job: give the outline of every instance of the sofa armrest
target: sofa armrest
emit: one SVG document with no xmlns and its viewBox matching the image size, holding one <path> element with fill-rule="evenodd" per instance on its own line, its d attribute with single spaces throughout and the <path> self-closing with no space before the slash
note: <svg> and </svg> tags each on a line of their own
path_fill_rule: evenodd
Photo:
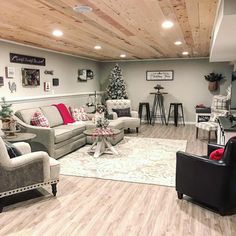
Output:
<svg viewBox="0 0 236 236">
<path fill-rule="evenodd" d="M 33 133 L 37 135 L 36 136 L 31 142 L 31 147 L 33 151 L 38 151 L 40 150 L 47 151 L 50 156 L 53 157 L 54 157 L 54 150 L 55 136 L 55 132 L 53 128 L 39 127 L 29 125 L 25 123 L 16 116 L 14 116 L 14 118 L 17 122 L 23 132 Z"/>
<path fill-rule="evenodd" d="M 137 111 L 131 111 L 131 117 L 135 118 L 139 118 L 139 115 Z"/>
<path fill-rule="evenodd" d="M 22 155 L 26 154 L 31 153 L 31 148 L 29 144 L 25 142 L 18 142 L 13 144 L 15 147 L 16 148 L 19 150 Z"/>
<path fill-rule="evenodd" d="M 50 163 L 48 154 L 46 152 L 38 151 L 40 152 L 35 152 L 22 155 L 18 157 L 13 158 L 10 162 L 10 166 L 7 167 L 7 169 L 13 171 L 20 168 L 23 168 L 28 165 L 32 164 L 36 162 L 42 162 L 43 167 L 43 171 L 44 181 L 46 181 L 50 180 Z"/>
</svg>

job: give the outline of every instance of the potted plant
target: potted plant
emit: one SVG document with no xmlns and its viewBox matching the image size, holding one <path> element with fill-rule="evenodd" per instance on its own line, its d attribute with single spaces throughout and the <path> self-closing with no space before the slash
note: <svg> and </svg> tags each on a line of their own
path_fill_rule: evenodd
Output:
<svg viewBox="0 0 236 236">
<path fill-rule="evenodd" d="M 2 99 L 2 106 L 1 104 L 2 109 L 0 109 L 0 118 L 2 121 L 2 129 L 5 130 L 10 130 L 11 124 L 13 120 L 12 117 L 13 110 L 11 108 L 12 104 L 7 104 L 5 100 L 5 97 L 0 98 Z"/>
<path fill-rule="evenodd" d="M 218 88 L 218 82 L 224 78 L 222 75 L 223 74 L 220 74 L 212 72 L 213 73 L 211 73 L 208 75 L 203 76 L 205 77 L 205 78 L 209 83 L 208 87 L 209 91 L 216 91 Z"/>
</svg>

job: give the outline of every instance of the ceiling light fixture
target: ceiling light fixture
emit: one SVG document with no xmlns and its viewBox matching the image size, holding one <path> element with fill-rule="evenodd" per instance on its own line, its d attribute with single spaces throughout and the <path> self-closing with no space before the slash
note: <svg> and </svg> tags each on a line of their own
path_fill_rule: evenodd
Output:
<svg viewBox="0 0 236 236">
<path fill-rule="evenodd" d="M 186 51 L 182 52 L 182 55 L 186 55 L 190 54 Z"/>
<path fill-rule="evenodd" d="M 96 50 L 100 50 L 102 47 L 99 45 L 95 45 L 97 46 L 94 46 L 95 51 Z"/>
<path fill-rule="evenodd" d="M 63 35 L 63 32 L 60 30 L 54 30 L 52 33 L 54 36 L 59 37 Z"/>
<path fill-rule="evenodd" d="M 86 13 L 84 14 L 91 12 L 93 9 L 90 7 L 86 5 L 75 5 L 73 8 L 74 11 L 78 13 Z"/>
<path fill-rule="evenodd" d="M 165 21 L 162 23 L 162 27 L 166 29 L 172 28 L 174 24 L 172 21 L 167 21 L 169 20 Z"/>
<path fill-rule="evenodd" d="M 126 56 L 126 54 L 121 54 L 120 56 L 121 58 L 125 58 Z"/>
<path fill-rule="evenodd" d="M 177 41 L 173 43 L 178 46 L 182 44 L 182 42 L 181 41 Z"/>
</svg>

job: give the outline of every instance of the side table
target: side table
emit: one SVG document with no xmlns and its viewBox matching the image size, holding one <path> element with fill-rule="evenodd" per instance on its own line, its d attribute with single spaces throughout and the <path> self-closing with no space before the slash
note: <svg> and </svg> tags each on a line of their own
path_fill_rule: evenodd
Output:
<svg viewBox="0 0 236 236">
<path fill-rule="evenodd" d="M 36 134 L 30 133 L 17 133 L 13 136 L 5 136 L 1 137 L 4 138 L 2 139 L 12 143 L 17 142 L 29 142 L 34 138 L 36 137 Z"/>
</svg>

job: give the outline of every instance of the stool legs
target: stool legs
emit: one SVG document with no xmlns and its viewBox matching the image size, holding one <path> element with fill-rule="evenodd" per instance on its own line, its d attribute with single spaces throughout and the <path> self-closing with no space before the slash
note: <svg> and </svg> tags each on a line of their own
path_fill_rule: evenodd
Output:
<svg viewBox="0 0 236 236">
<path fill-rule="evenodd" d="M 178 124 L 178 122 L 179 118 L 182 118 L 183 124 L 184 125 L 185 125 L 184 116 L 182 103 L 171 103 L 169 107 L 169 111 L 168 116 L 167 125 L 169 122 L 169 120 L 171 116 L 171 110 L 172 108 L 174 113 L 173 116 L 174 120 L 174 124 L 177 128 Z M 181 110 L 180 111 L 181 113 L 179 117 L 179 108 L 179 106 Z"/>
<path fill-rule="evenodd" d="M 198 139 L 199 128 L 197 126 L 196 129 L 196 139 Z"/>
<path fill-rule="evenodd" d="M 174 106 L 174 123 L 177 128 L 178 122 L 178 106 L 176 103 Z"/>
<path fill-rule="evenodd" d="M 185 123 L 184 116 L 183 107 L 181 103 L 181 110 L 182 114 L 183 124 L 185 127 Z"/>
<path fill-rule="evenodd" d="M 146 113 L 147 123 L 151 124 L 151 123 L 150 108 L 149 103 L 139 103 L 139 111 L 140 125 L 141 123 L 142 116 L 143 106 L 146 108 Z"/>
</svg>

